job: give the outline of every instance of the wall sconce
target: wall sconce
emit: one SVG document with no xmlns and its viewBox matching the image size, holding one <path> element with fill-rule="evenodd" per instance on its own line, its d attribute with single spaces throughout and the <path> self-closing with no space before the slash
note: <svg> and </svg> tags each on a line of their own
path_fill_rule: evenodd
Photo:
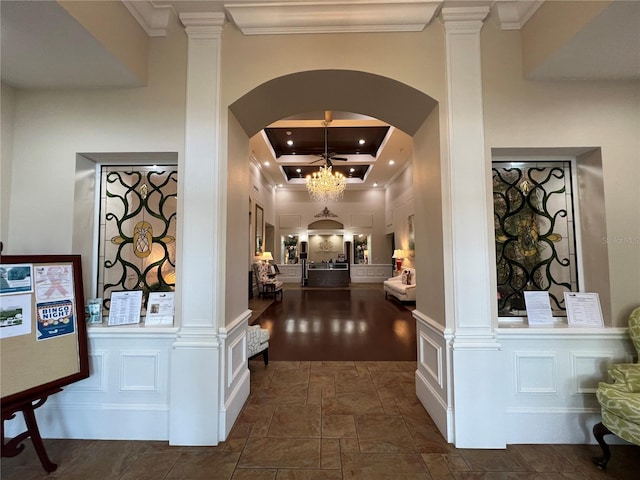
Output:
<svg viewBox="0 0 640 480">
<path fill-rule="evenodd" d="M 403 259 L 405 258 L 405 254 L 403 250 L 399 249 L 395 249 L 392 258 L 396 259 L 396 271 L 400 271 L 402 267 Z"/>
</svg>

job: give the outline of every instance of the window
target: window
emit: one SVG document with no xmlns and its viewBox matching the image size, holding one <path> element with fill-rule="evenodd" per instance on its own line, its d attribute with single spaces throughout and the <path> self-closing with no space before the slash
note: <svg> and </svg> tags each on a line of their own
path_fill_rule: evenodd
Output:
<svg viewBox="0 0 640 480">
<path fill-rule="evenodd" d="M 524 292 L 528 290 L 549 292 L 553 316 L 565 316 L 564 291 L 578 291 L 578 275 L 571 161 L 529 162 L 493 162 L 492 167 L 498 305 L 499 317 L 525 316 Z"/>
<path fill-rule="evenodd" d="M 108 311 L 111 291 L 132 290 L 143 290 L 143 307 L 148 293 L 155 291 L 172 291 L 175 287 L 177 171 L 175 166 L 160 167 L 126 166 L 104 166 L 101 171 L 100 248 L 98 270 L 98 295 L 104 299 L 104 307 Z"/>
</svg>

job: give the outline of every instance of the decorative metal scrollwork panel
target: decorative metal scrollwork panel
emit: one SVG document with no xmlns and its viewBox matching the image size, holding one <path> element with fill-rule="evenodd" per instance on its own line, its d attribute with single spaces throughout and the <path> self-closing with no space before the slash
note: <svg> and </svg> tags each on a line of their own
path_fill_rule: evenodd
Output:
<svg viewBox="0 0 640 480">
<path fill-rule="evenodd" d="M 577 279 L 573 206 L 571 191 L 571 170 L 569 162 L 529 162 L 514 164 L 506 162 L 494 162 L 492 170 L 496 259 L 498 296 L 498 308 L 500 316 L 519 316 L 525 314 L 524 291 L 549 291 L 552 313 L 557 316 L 565 316 L 564 291 L 577 291 Z"/>
<path fill-rule="evenodd" d="M 127 290 L 143 290 L 145 300 L 150 291 L 172 291 L 175 287 L 177 171 L 169 168 L 157 169 L 146 167 L 107 167 L 102 170 L 101 247 L 99 277 L 99 290 L 103 294 L 105 309 L 109 308 L 109 299 L 112 291 Z"/>
</svg>

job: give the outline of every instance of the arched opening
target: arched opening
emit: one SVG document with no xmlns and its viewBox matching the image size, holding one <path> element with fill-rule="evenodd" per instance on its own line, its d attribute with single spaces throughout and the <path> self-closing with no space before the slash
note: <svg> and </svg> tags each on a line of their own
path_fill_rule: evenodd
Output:
<svg viewBox="0 0 640 480">
<path fill-rule="evenodd" d="M 438 102 L 427 94 L 396 80 L 366 72 L 347 70 L 315 70 L 295 73 L 272 79 L 258 86 L 229 105 L 228 138 L 228 159 L 231 179 L 234 168 L 247 168 L 242 156 L 248 155 L 250 138 L 264 128 L 279 120 L 306 112 L 329 110 L 359 114 L 375 118 L 401 130 L 413 138 L 413 173 L 409 185 L 413 191 L 411 213 L 416 213 L 412 219 L 412 232 L 415 238 L 414 266 L 419 270 L 429 271 L 429 289 L 418 290 L 417 307 L 433 318 L 444 319 L 444 259 L 442 235 L 442 212 L 440 162 L 440 124 Z M 246 222 L 229 215 L 228 222 L 228 246 L 238 242 L 233 233 L 246 229 Z M 236 192 L 229 188 L 227 204 L 246 202 L 246 192 Z M 293 221 L 292 226 L 305 227 L 312 222 L 303 218 Z M 402 222 L 408 221 L 408 214 L 402 211 Z M 388 243 L 384 230 L 382 236 L 384 243 Z M 391 264 L 391 251 L 385 263 Z M 384 223 L 387 212 L 380 212 Z M 258 203 L 269 203 L 263 198 Z"/>
</svg>

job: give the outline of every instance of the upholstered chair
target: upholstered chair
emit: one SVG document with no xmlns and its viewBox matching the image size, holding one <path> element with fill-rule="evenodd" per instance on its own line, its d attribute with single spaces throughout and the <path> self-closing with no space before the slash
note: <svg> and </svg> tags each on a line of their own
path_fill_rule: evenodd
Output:
<svg viewBox="0 0 640 480">
<path fill-rule="evenodd" d="M 268 351 L 270 335 L 268 330 L 263 328 L 259 325 L 250 325 L 247 330 L 247 344 L 248 358 L 254 357 L 261 353 L 262 354 L 265 365 L 268 365 Z"/>
<path fill-rule="evenodd" d="M 594 463 L 601 469 L 605 468 L 611 456 L 609 448 L 603 437 L 608 434 L 613 434 L 635 445 L 640 445 L 640 363 L 633 364 L 614 364 L 609 369 L 609 374 L 615 383 L 610 384 L 603 382 L 599 383 L 596 395 L 602 411 L 602 422 L 597 424 L 593 428 L 593 433 L 603 452 L 603 456 L 594 458 Z M 632 312 L 629 319 L 629 334 L 636 350 L 640 355 L 640 306 Z"/>
<path fill-rule="evenodd" d="M 254 264 L 254 269 L 258 290 L 258 298 L 263 297 L 272 296 L 275 300 L 279 294 L 282 299 L 283 292 L 282 288 L 283 286 L 283 282 L 276 279 L 276 275 L 277 275 L 271 265 L 262 262 Z"/>
</svg>

